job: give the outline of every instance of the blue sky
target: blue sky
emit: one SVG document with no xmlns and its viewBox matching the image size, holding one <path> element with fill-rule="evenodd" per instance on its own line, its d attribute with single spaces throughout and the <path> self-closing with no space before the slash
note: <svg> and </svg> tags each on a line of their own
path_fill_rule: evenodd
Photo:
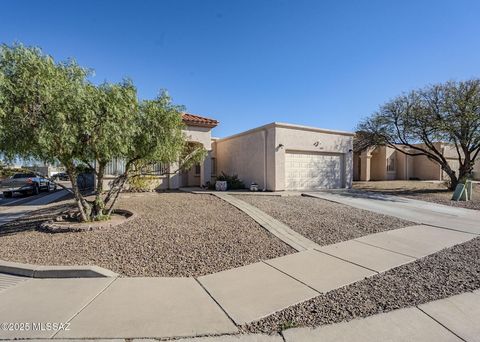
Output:
<svg viewBox="0 0 480 342">
<path fill-rule="evenodd" d="M 10 44 L 16 41 L 39 46 L 58 60 L 74 57 L 80 64 L 95 69 L 94 82 L 118 81 L 125 77 L 131 78 L 138 88 L 140 98 L 153 98 L 161 88 L 167 89 L 176 103 L 185 105 L 190 112 L 215 118 L 221 122 L 214 135 L 222 137 L 274 121 L 280 121 L 343 130 L 353 130 L 357 122 L 377 109 L 379 105 L 404 91 L 441 81 L 466 79 L 480 76 L 480 1 L 272 1 L 268 0 L 204 1 L 20 1 L 0 1 L 0 42 Z"/>
</svg>

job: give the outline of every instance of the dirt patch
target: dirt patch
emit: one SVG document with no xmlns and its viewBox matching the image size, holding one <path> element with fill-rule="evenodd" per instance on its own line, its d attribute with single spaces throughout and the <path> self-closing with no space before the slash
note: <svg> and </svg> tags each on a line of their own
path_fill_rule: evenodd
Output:
<svg viewBox="0 0 480 342">
<path fill-rule="evenodd" d="M 211 195 L 196 195 L 184 193 L 123 194 L 117 207 L 132 210 L 138 216 L 122 225 L 93 231 L 52 234 L 33 230 L 38 224 L 49 217 L 44 211 L 40 220 L 32 214 L 13 225 L 0 227 L 0 259 L 34 264 L 53 265 L 97 265 L 127 276 L 199 276 L 292 253 L 294 250 L 269 233 L 241 211 Z M 9 234 L 1 235 L 3 229 L 10 230 Z M 28 222 L 27 227 L 21 222 Z"/>
<path fill-rule="evenodd" d="M 378 192 L 391 195 L 396 195 L 410 198 L 420 200 L 432 202 L 445 205 L 470 209 L 480 210 L 480 184 L 473 184 L 473 197 L 471 201 L 452 201 L 452 191 L 448 190 L 444 183 L 436 183 L 421 181 L 370 181 L 368 182 L 354 182 L 353 187 L 354 189 Z"/>
<path fill-rule="evenodd" d="M 282 222 L 286 224 L 297 232 L 321 245 L 326 245 L 357 238 L 362 236 L 387 230 L 400 228 L 413 225 L 414 223 L 392 217 L 354 208 L 320 199 L 300 196 L 284 197 L 260 196 L 244 196 L 236 195 L 234 196 L 256 207 Z"/>
<path fill-rule="evenodd" d="M 250 332 L 263 332 L 272 333 L 282 330 L 287 327 L 306 326 L 317 326 L 351 320 L 397 309 L 418 305 L 480 288 L 480 237 L 459 245 L 455 246 L 411 263 L 393 269 L 339 289 L 334 290 L 325 294 L 283 310 L 265 318 L 244 326 L 243 330 Z"/>
</svg>

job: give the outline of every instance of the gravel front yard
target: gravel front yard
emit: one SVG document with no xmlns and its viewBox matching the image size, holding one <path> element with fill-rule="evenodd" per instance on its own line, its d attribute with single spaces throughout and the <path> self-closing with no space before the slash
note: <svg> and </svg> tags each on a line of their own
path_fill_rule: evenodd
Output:
<svg viewBox="0 0 480 342">
<path fill-rule="evenodd" d="M 242 327 L 244 331 L 273 333 L 289 327 L 300 326 L 317 326 L 351 320 L 355 318 L 364 317 L 405 307 L 413 306 L 480 288 L 480 237 L 462 244 L 455 246 L 411 263 L 333 291 L 283 310 L 265 318 Z"/>
<path fill-rule="evenodd" d="M 369 182 L 354 182 L 353 187 L 354 189 L 379 192 L 392 195 L 396 195 L 410 198 L 432 202 L 441 204 L 470 209 L 480 210 L 480 184 L 473 184 L 473 199 L 467 202 L 461 201 L 452 201 L 452 191 L 448 190 L 446 186 L 442 183 L 435 183 L 420 181 L 371 181 Z"/>
<path fill-rule="evenodd" d="M 297 232 L 321 245 L 326 245 L 356 238 L 366 235 L 383 231 L 393 229 L 414 225 L 414 223 L 402 220 L 397 218 L 379 214 L 315 198 L 296 196 L 281 197 L 273 196 L 236 195 L 236 197 L 256 207 L 289 226 Z"/>
<path fill-rule="evenodd" d="M 13 261 L 47 265 L 74 265 L 89 264 L 101 266 L 126 276 L 198 276 L 253 263 L 263 259 L 268 259 L 292 253 L 294 250 L 266 231 L 249 217 L 232 206 L 213 196 L 182 193 L 147 193 L 143 194 L 123 194 L 117 207 L 133 210 L 140 216 L 120 226 L 89 232 L 51 234 L 32 230 L 42 220 L 49 215 L 44 209 L 40 218 L 33 215 L 16 223 L 12 223 L 0 228 L 0 259 Z M 51 213 L 56 209 L 47 210 Z"/>
</svg>

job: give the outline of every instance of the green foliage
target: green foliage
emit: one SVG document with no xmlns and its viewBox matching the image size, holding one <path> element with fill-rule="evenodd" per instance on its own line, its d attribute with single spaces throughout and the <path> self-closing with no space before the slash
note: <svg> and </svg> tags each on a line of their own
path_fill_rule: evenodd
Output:
<svg viewBox="0 0 480 342">
<path fill-rule="evenodd" d="M 217 181 L 225 181 L 227 182 L 227 186 L 229 190 L 241 189 L 245 189 L 245 184 L 240 180 L 236 174 L 232 175 L 228 175 L 223 172 L 217 177 Z"/>
<path fill-rule="evenodd" d="M 12 158 L 18 156 L 53 162 L 57 160 L 64 162 L 83 155 L 83 145 L 78 143 L 83 140 L 82 123 L 84 119 L 83 114 L 87 95 L 85 91 L 86 81 L 89 71 L 77 65 L 73 60 L 62 63 L 55 63 L 51 57 L 42 53 L 39 48 L 28 48 L 21 45 L 7 46 L 3 44 L 0 48 L 0 106 L 2 114 L 1 121 L 0 148 L 7 158 Z"/>
<path fill-rule="evenodd" d="M 87 160 L 97 160 L 97 162 L 105 164 L 114 158 L 120 158 L 126 156 L 130 151 L 134 136 L 138 133 L 139 128 L 133 124 L 138 114 L 138 106 L 136 90 L 132 83 L 127 80 L 117 84 L 104 83 L 97 87 L 90 84 L 85 88 L 88 95 L 88 101 L 86 104 L 83 121 L 81 124 L 84 137 L 84 141 L 86 150 Z"/>
<path fill-rule="evenodd" d="M 95 171 L 89 166 L 85 164 L 81 163 L 77 165 L 76 165 L 75 169 L 78 174 L 83 173 L 91 173 Z"/>
<path fill-rule="evenodd" d="M 156 176 L 142 175 L 138 175 L 140 176 L 133 177 L 129 179 L 129 189 L 133 191 L 140 191 L 140 192 L 153 190 L 153 187 L 155 182 L 157 178 Z"/>
<path fill-rule="evenodd" d="M 0 49 L 0 150 L 6 159 L 18 157 L 29 158 L 52 163 L 60 162 L 69 174 L 76 200 L 83 220 L 101 219 L 110 215 L 119 193 L 128 180 L 150 164 L 178 162 L 180 170 L 200 162 L 207 154 L 202 146 L 188 144 L 182 131 L 183 125 L 181 113 L 184 108 L 173 104 L 165 90 L 154 100 L 138 101 L 136 90 L 131 81 L 126 80 L 117 84 L 105 83 L 97 86 L 88 81 L 89 70 L 78 65 L 75 61 L 58 62 L 38 49 L 17 44 L 12 46 L 2 45 Z M 79 191 L 76 176 L 81 170 L 76 165 L 81 165 L 95 171 L 97 178 L 97 193 L 94 201 L 87 201 Z M 103 177 L 107 163 L 115 158 L 125 160 L 127 170 L 114 181 L 114 186 L 103 196 Z"/>
<path fill-rule="evenodd" d="M 0 166 L 0 179 L 4 179 L 12 176 L 16 173 L 27 173 L 31 172 L 31 170 L 22 168 L 13 168 Z"/>
<path fill-rule="evenodd" d="M 163 162 L 165 163 L 177 160 L 181 154 L 185 143 L 182 131 L 183 125 L 181 114 L 182 107 L 173 105 L 171 99 L 164 90 L 155 100 L 145 100 L 140 103 L 139 110 L 132 123 L 135 129 L 132 142 L 127 153 L 128 157 L 133 160 L 138 157 L 145 163 Z"/>
</svg>

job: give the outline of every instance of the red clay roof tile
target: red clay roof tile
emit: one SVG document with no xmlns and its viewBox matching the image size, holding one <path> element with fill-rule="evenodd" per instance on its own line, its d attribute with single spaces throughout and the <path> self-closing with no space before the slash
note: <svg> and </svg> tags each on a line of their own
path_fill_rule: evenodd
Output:
<svg viewBox="0 0 480 342">
<path fill-rule="evenodd" d="M 188 113 L 182 113 L 182 118 L 185 124 L 193 126 L 197 126 L 210 127 L 212 128 L 218 125 L 219 122 L 216 120 L 196 115 Z"/>
</svg>

